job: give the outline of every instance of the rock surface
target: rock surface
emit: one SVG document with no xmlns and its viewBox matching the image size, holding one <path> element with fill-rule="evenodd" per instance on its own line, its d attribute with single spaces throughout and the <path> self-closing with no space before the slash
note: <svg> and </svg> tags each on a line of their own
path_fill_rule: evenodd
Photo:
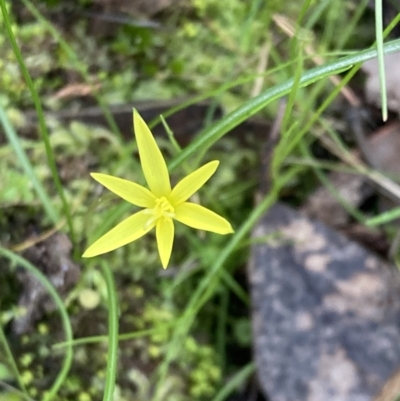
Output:
<svg viewBox="0 0 400 401">
<path fill-rule="evenodd" d="M 396 271 L 358 245 L 320 223 L 313 222 L 288 207 L 277 204 L 265 215 L 253 232 L 255 238 L 265 237 L 265 242 L 253 245 L 249 273 L 252 301 L 252 314 L 255 355 L 260 385 L 269 401 L 371 401 L 400 366 L 400 279 Z"/>
<path fill-rule="evenodd" d="M 75 285 L 79 278 L 80 274 L 80 267 L 72 261 L 71 254 L 72 248 L 72 244 L 68 237 L 63 233 L 57 232 L 30 247 L 23 252 L 22 256 L 45 274 L 60 295 L 63 296 Z M 21 283 L 23 287 L 19 300 L 18 306 L 26 312 L 15 318 L 13 322 L 13 332 L 18 335 L 29 333 L 33 328 L 36 321 L 47 311 L 51 311 L 55 309 L 54 304 L 47 291 L 35 277 L 31 273 L 24 269 L 20 269 L 17 274 L 18 279 Z"/>
<path fill-rule="evenodd" d="M 390 54 L 386 54 L 384 58 L 385 67 L 387 98 L 388 109 L 399 114 L 400 112 L 400 77 L 398 73 L 400 66 L 400 52 Z M 378 107 L 381 107 L 381 92 L 379 78 L 379 68 L 378 59 L 374 58 L 365 62 L 362 67 L 362 69 L 367 75 L 367 79 L 365 89 L 367 100 Z"/>
</svg>

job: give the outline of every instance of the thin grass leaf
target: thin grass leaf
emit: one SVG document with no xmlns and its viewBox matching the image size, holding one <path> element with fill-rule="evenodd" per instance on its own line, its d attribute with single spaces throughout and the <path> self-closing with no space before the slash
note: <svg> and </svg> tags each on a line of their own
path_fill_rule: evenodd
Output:
<svg viewBox="0 0 400 401">
<path fill-rule="evenodd" d="M 0 381 L 0 387 L 1 387 L 7 391 L 9 392 L 7 394 L 6 392 L 7 401 L 10 399 L 10 400 L 12 399 L 8 397 L 10 393 L 20 397 L 20 399 L 16 398 L 15 401 L 20 401 L 21 398 L 22 399 L 28 401 L 36 401 L 28 395 L 25 394 L 16 388 L 1 380 Z M 0 398 L 1 401 L 6 401 L 2 398 Z M 4 394 L 1 395 L 4 396 Z"/>
<path fill-rule="evenodd" d="M 400 13 L 398 13 L 395 18 L 391 21 L 385 29 L 383 33 L 383 38 L 386 38 L 395 27 L 399 24 L 400 20 Z"/>
<path fill-rule="evenodd" d="M 182 342 L 187 335 L 197 314 L 206 301 L 214 294 L 217 283 L 218 284 L 222 269 L 226 261 L 231 254 L 238 246 L 251 229 L 266 211 L 276 202 L 280 189 L 289 181 L 301 171 L 301 168 L 293 167 L 280 177 L 278 181 L 274 182 L 271 190 L 259 204 L 250 214 L 247 219 L 231 238 L 227 245 L 221 251 L 220 255 L 202 279 L 190 300 L 181 318 L 176 323 L 166 355 L 158 370 L 159 379 L 156 388 L 155 401 L 161 401 L 162 391 L 162 385 L 166 378 L 169 366 L 173 359 L 178 355 Z"/>
<path fill-rule="evenodd" d="M 240 36 L 241 40 L 240 47 L 244 53 L 248 52 L 252 42 L 251 28 L 253 25 L 258 13 L 259 13 L 262 5 L 264 1 L 262 0 L 252 0 L 248 14 L 246 20 L 243 25 Z M 268 28 L 268 24 L 265 27 L 266 31 Z"/>
<path fill-rule="evenodd" d="M 385 75 L 385 63 L 384 59 L 383 38 L 383 25 L 382 4 L 382 0 L 375 0 L 375 19 L 376 41 L 377 51 L 378 57 L 379 73 L 379 77 L 381 96 L 382 120 L 386 121 L 388 117 L 387 100 L 386 80 Z"/>
<path fill-rule="evenodd" d="M 379 215 L 369 219 L 365 221 L 365 224 L 369 227 L 374 227 L 391 222 L 396 219 L 400 218 L 400 206 L 389 211 L 382 213 Z"/>
<path fill-rule="evenodd" d="M 315 165 L 311 165 L 312 169 L 321 183 L 328 189 L 331 194 L 343 207 L 348 213 L 358 221 L 364 223 L 365 219 L 363 214 L 361 213 L 350 204 L 339 194 L 335 188 L 331 183 L 322 170 L 318 165 L 314 164 Z M 300 149 L 303 155 L 311 160 L 312 156 L 309 150 L 305 144 L 300 144 Z"/>
<path fill-rule="evenodd" d="M 293 84 L 288 97 L 287 98 L 287 102 L 282 122 L 281 128 L 282 142 L 288 139 L 288 132 L 289 121 L 292 117 L 292 113 L 296 98 L 296 96 L 300 88 L 300 81 L 304 68 L 303 69 L 304 61 L 302 55 L 302 49 L 300 49 L 296 58 L 296 63 L 294 73 Z M 297 39 L 294 39 L 295 42 L 298 42 Z"/>
<path fill-rule="evenodd" d="M 103 401 L 113 401 L 114 397 L 114 393 L 117 370 L 118 348 L 118 314 L 117 297 L 115 288 L 115 284 L 112 272 L 110 268 L 104 260 L 100 262 L 103 275 L 107 287 L 108 319 L 108 346 L 107 365 Z"/>
<path fill-rule="evenodd" d="M 337 48 L 341 49 L 344 48 L 348 41 L 355 31 L 355 29 L 360 20 L 365 13 L 366 8 L 367 8 L 370 1 L 371 0 L 362 0 L 362 1 L 358 6 L 350 21 L 345 25 L 344 30 L 341 34 L 337 43 Z"/>
<path fill-rule="evenodd" d="M 216 348 L 219 364 L 222 372 L 225 370 L 226 362 L 226 348 L 228 308 L 230 295 L 229 291 L 226 287 L 220 292 L 218 312 L 216 324 L 216 341 L 217 345 Z"/>
<path fill-rule="evenodd" d="M 55 224 L 59 221 L 59 217 L 52 204 L 52 202 L 45 189 L 37 177 L 24 149 L 18 136 L 11 124 L 4 109 L 0 106 L 0 120 L 7 138 L 13 148 L 19 162 L 25 173 L 29 178 L 34 189 L 49 219 Z"/>
<path fill-rule="evenodd" d="M 164 115 L 160 115 L 160 119 L 167 134 L 169 140 L 173 147 L 175 154 L 179 154 L 182 150 L 182 149 L 176 139 L 172 130 L 171 129 L 163 116 Z"/>
<path fill-rule="evenodd" d="M 24 397 L 29 397 L 29 394 L 23 380 L 18 368 L 17 364 L 10 348 L 6 337 L 3 330 L 2 326 L 0 324 L 0 342 L 3 346 L 4 351 L 5 349 L 6 359 L 11 369 L 17 382 L 20 387 L 21 392 Z"/>
<path fill-rule="evenodd" d="M 259 77 L 266 77 L 271 75 L 275 73 L 286 69 L 292 65 L 295 61 L 291 61 L 287 62 L 281 63 L 279 65 L 264 72 L 260 74 L 261 73 L 252 74 L 243 78 L 240 78 L 232 82 L 230 81 L 226 84 L 222 85 L 217 89 L 194 96 L 163 112 L 163 117 L 167 118 L 172 115 L 179 111 L 188 107 L 194 104 L 199 103 L 207 99 L 216 97 L 221 94 L 222 94 L 230 89 L 240 86 L 249 82 L 253 81 Z M 161 117 L 156 117 L 148 124 L 151 129 L 161 122 Z M 331 55 L 336 57 L 336 53 Z M 351 52 L 352 55 L 357 52 Z M 340 55 L 344 55 L 341 52 Z"/>
<path fill-rule="evenodd" d="M 232 276 L 228 271 L 224 270 L 221 273 L 221 279 L 226 286 L 232 293 L 233 294 L 247 306 L 250 306 L 249 293 L 243 289 L 243 288 Z"/>
<path fill-rule="evenodd" d="M 87 84 L 92 87 L 93 86 L 85 64 L 81 62 L 78 56 L 71 46 L 65 41 L 60 33 L 40 12 L 30 0 L 23 0 L 22 1 L 31 14 L 46 28 L 67 55 L 72 65 L 82 76 Z M 106 120 L 111 130 L 119 139 L 123 137 L 107 104 L 103 99 L 101 95 L 99 95 L 97 90 L 93 90 L 93 95 L 102 110 Z"/>
<path fill-rule="evenodd" d="M 211 401 L 223 401 L 238 388 L 254 373 L 255 367 L 254 363 L 250 363 L 246 365 L 235 374 L 225 385 L 217 394 Z"/>
<path fill-rule="evenodd" d="M 5 2 L 5 0 L 0 0 L 0 7 L 3 17 L 4 26 L 20 69 L 31 94 L 38 117 L 41 137 L 45 148 L 48 164 L 50 169 L 53 181 L 56 187 L 57 192 L 61 200 L 63 207 L 63 211 L 66 218 L 71 240 L 75 244 L 76 240 L 71 213 L 58 172 L 56 165 L 55 159 L 51 145 L 43 111 L 41 102 L 30 74 L 26 66 L 12 29 L 10 19 Z"/>
<path fill-rule="evenodd" d="M 66 347 L 65 354 L 61 369 L 56 378 L 53 384 L 43 397 L 43 401 L 50 401 L 54 399 L 66 379 L 72 363 L 73 358 L 72 345 L 71 346 L 73 340 L 72 329 L 67 311 L 62 300 L 46 276 L 37 268 L 25 259 L 18 255 L 0 246 L 0 254 L 14 263 L 23 267 L 31 273 L 43 286 L 47 291 L 54 302 L 60 314 L 65 336 L 68 343 Z"/>
<path fill-rule="evenodd" d="M 292 78 L 265 91 L 258 96 L 251 99 L 216 123 L 201 132 L 191 144 L 187 147 L 177 156 L 173 160 L 169 165 L 170 172 L 186 160 L 201 151 L 204 152 L 209 148 L 217 141 L 232 129 L 267 106 L 270 103 L 289 93 L 292 89 L 294 79 Z M 331 75 L 338 74 L 351 68 L 353 65 L 370 59 L 376 57 L 377 53 L 375 49 L 362 51 L 350 56 L 344 57 L 338 60 L 325 65 L 316 67 L 304 73 L 300 80 L 299 87 L 304 87 Z M 385 54 L 395 52 L 400 50 L 400 40 L 395 40 L 384 45 Z"/>
<path fill-rule="evenodd" d="M 156 328 L 141 330 L 130 333 L 126 333 L 118 335 L 118 342 L 124 341 L 156 335 L 163 333 L 172 327 L 174 323 L 169 323 L 167 324 L 160 325 Z M 75 346 L 86 344 L 92 344 L 109 341 L 109 335 L 99 335 L 97 336 L 91 336 L 75 339 L 71 342 L 66 341 L 57 343 L 53 345 L 52 349 L 60 349 L 70 345 Z"/>
</svg>

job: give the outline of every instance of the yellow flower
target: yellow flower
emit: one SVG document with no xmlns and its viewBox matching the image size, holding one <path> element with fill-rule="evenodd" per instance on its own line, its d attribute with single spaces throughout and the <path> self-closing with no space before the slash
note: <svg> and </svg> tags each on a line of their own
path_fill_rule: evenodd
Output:
<svg viewBox="0 0 400 401">
<path fill-rule="evenodd" d="M 206 164 L 184 178 L 172 190 L 166 163 L 149 128 L 135 109 L 133 113 L 134 128 L 142 169 L 149 189 L 130 181 L 100 173 L 90 173 L 93 178 L 114 193 L 129 202 L 144 209 L 127 218 L 100 238 L 85 251 L 82 257 L 93 257 L 114 250 L 140 238 L 155 227 L 158 249 L 163 268 L 167 267 L 172 250 L 174 235 L 174 220 L 178 221 L 191 227 L 224 235 L 234 232 L 228 221 L 205 207 L 186 201 L 202 187 L 215 172 L 220 161 L 212 161 Z"/>
</svg>

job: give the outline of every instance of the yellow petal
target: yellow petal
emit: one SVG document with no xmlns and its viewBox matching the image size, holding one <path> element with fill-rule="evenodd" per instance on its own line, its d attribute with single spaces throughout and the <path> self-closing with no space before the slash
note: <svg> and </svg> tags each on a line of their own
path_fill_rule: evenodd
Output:
<svg viewBox="0 0 400 401">
<path fill-rule="evenodd" d="M 107 188 L 112 192 L 116 194 L 125 200 L 137 206 L 141 207 L 150 208 L 154 207 L 156 198 L 148 189 L 140 185 L 130 181 L 109 175 L 98 173 L 91 173 L 91 175 L 94 179 Z"/>
<path fill-rule="evenodd" d="M 165 270 L 169 262 L 172 250 L 173 243 L 174 237 L 174 225 L 172 219 L 168 218 L 160 218 L 157 223 L 156 230 L 157 245 L 162 265 Z"/>
<path fill-rule="evenodd" d="M 201 167 L 181 180 L 173 189 L 169 198 L 170 202 L 176 207 L 180 203 L 184 202 L 204 185 L 215 172 L 219 164 L 219 161 L 212 161 Z"/>
<path fill-rule="evenodd" d="M 151 191 L 158 197 L 169 195 L 171 189 L 168 171 L 165 161 L 159 148 L 150 130 L 145 122 L 134 108 L 133 116 L 134 122 L 134 129 L 138 147 L 142 169 L 148 185 Z"/>
<path fill-rule="evenodd" d="M 155 225 L 155 221 L 151 224 L 147 224 L 151 217 L 145 209 L 131 216 L 120 223 L 115 227 L 101 237 L 86 250 L 82 257 L 92 257 L 109 252 L 125 245 L 141 237 L 151 230 Z"/>
<path fill-rule="evenodd" d="M 232 233 L 234 232 L 229 222 L 225 219 L 217 214 L 206 208 L 197 204 L 185 202 L 175 208 L 175 214 L 174 218 L 182 223 L 194 228 L 214 232 L 222 235 Z"/>
</svg>

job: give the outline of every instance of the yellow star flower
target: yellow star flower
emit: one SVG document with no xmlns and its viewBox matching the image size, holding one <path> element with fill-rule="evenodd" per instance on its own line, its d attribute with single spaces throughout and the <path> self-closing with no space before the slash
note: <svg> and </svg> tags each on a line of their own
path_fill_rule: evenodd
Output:
<svg viewBox="0 0 400 401">
<path fill-rule="evenodd" d="M 205 207 L 186 201 L 202 187 L 216 171 L 220 161 L 212 161 L 206 164 L 184 178 L 172 189 L 166 163 L 149 128 L 135 109 L 133 115 L 134 128 L 142 169 L 149 189 L 130 181 L 101 173 L 90 173 L 93 178 L 114 193 L 129 202 L 144 209 L 127 218 L 96 241 L 84 252 L 83 257 L 92 257 L 109 252 L 125 245 L 143 236 L 155 227 L 158 249 L 162 265 L 165 269 L 168 265 L 172 250 L 174 235 L 174 220 L 178 221 L 191 227 L 224 235 L 234 232 L 228 221 Z"/>
</svg>

